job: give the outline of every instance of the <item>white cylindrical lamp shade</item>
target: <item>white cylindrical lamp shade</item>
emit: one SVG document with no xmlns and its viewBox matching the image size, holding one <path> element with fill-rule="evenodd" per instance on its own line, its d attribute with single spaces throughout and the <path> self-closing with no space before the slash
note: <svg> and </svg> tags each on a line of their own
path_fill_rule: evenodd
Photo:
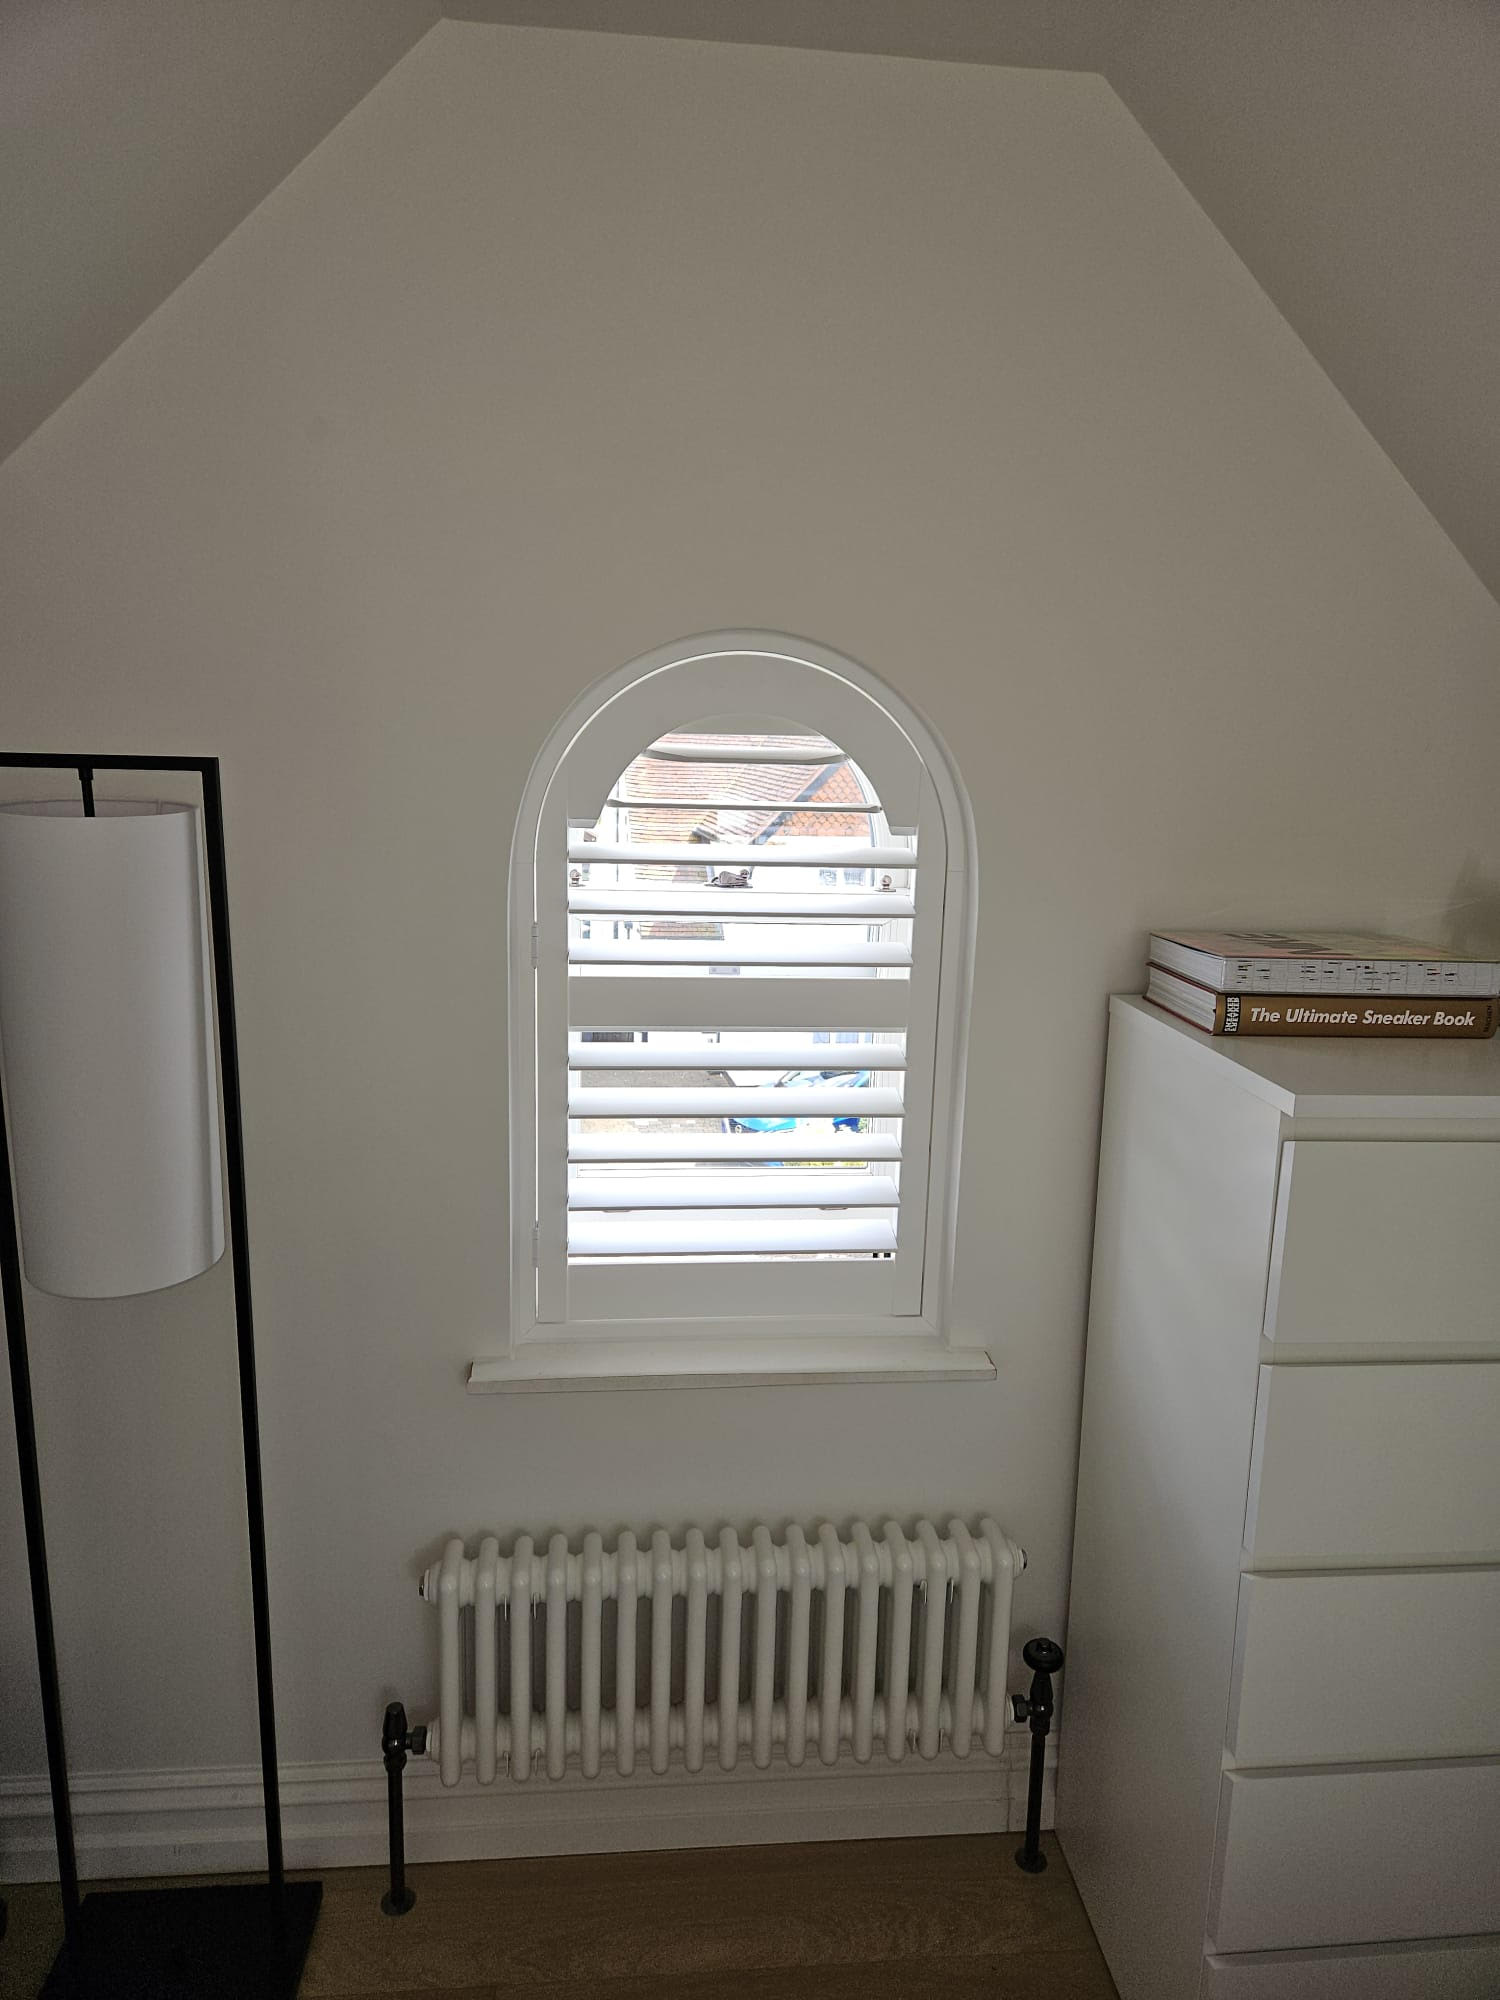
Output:
<svg viewBox="0 0 1500 2000">
<path fill-rule="evenodd" d="M 90 819 L 76 801 L 0 805 L 0 1031 L 24 1266 L 28 1280 L 41 1291 L 71 1297 L 118 1297 L 159 1290 L 195 1276 L 217 1262 L 224 1249 L 220 1135 L 207 924 L 197 808 L 177 803 L 102 801 Z"/>
</svg>

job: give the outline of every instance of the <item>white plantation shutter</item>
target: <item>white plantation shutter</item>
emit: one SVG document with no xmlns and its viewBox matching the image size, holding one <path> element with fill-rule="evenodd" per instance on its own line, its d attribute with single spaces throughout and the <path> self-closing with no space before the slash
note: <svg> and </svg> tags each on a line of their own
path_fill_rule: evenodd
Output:
<svg viewBox="0 0 1500 2000">
<path fill-rule="evenodd" d="M 935 1296 L 928 1239 L 942 1200 L 932 1153 L 949 872 L 947 831 L 937 794 L 907 732 L 866 695 L 800 660 L 716 657 L 643 682 L 591 716 L 564 747 L 539 809 L 524 882 L 532 903 L 532 987 L 523 996 L 533 1051 L 534 1118 L 517 1164 L 530 1193 L 531 1296 L 516 1295 L 541 1332 L 761 1324 L 780 1337 L 819 1325 L 910 1326 Z"/>
<path fill-rule="evenodd" d="M 667 1303 L 662 1265 L 669 1263 L 674 1311 L 784 1314 L 794 1300 L 817 1310 L 832 1289 L 827 1264 L 842 1263 L 857 1301 L 891 1311 L 919 1297 L 920 1251 L 900 1229 L 904 1186 L 916 1179 L 916 1231 L 920 1237 L 925 1175 L 903 1145 L 919 911 L 919 833 L 892 835 L 873 785 L 833 739 L 740 727 L 669 732 L 645 748 L 614 783 L 595 826 L 569 829 L 550 865 L 566 896 L 566 1044 L 551 1059 L 566 1066 L 566 1175 L 542 1183 L 564 1214 L 539 1216 L 538 1244 L 564 1245 L 560 1301 L 569 1319 L 609 1308 L 609 1317 L 642 1318 Z M 650 1002 L 666 986 L 671 1006 Z"/>
</svg>

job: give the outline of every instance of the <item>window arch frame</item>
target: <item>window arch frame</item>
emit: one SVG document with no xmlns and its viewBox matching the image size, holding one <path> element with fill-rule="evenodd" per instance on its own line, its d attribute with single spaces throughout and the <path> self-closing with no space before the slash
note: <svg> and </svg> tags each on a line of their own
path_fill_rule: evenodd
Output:
<svg viewBox="0 0 1500 2000">
<path fill-rule="evenodd" d="M 689 1374 L 694 1343 L 769 1345 L 797 1340 L 888 1343 L 901 1336 L 927 1350 L 969 1344 L 953 1342 L 950 1307 L 977 907 L 975 835 L 968 798 L 948 748 L 919 712 L 874 672 L 838 650 L 780 633 L 746 629 L 711 632 L 658 647 L 611 672 L 581 693 L 549 733 L 532 767 L 516 818 L 508 875 L 510 1158 L 510 1356 L 562 1341 L 669 1340 Z M 545 832 L 594 820 L 625 762 L 670 731 L 712 714 L 742 712 L 749 705 L 823 731 L 872 777 L 889 821 L 898 826 L 942 826 L 940 939 L 931 963 L 936 985 L 930 1079 L 922 1097 L 929 1119 L 919 1292 L 903 1311 L 823 1311 L 799 1306 L 751 1314 L 568 1319 L 547 1297 L 546 1264 L 557 1248 L 542 1243 L 544 1152 L 554 1128 L 566 1134 L 566 1077 L 542 1068 L 539 973 L 560 941 L 566 958 L 566 895 L 544 890 L 544 882 L 566 883 L 561 856 L 541 852 Z M 746 696 L 745 661 L 757 666 L 756 692 Z M 909 754 L 904 770 L 892 747 L 903 741 Z"/>
</svg>

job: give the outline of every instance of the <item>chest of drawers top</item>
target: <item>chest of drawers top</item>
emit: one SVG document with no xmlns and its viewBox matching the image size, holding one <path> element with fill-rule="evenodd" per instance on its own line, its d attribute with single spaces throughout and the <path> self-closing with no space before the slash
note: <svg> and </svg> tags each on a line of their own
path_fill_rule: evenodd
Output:
<svg viewBox="0 0 1500 2000">
<path fill-rule="evenodd" d="M 1500 1135 L 1500 1036 L 1482 1042 L 1345 1038 L 1212 1037 L 1137 997 L 1116 995 L 1110 1000 L 1112 1014 L 1129 1013 L 1178 1040 L 1189 1059 L 1220 1065 L 1223 1077 L 1294 1120 L 1418 1120 L 1489 1121 Z"/>
</svg>

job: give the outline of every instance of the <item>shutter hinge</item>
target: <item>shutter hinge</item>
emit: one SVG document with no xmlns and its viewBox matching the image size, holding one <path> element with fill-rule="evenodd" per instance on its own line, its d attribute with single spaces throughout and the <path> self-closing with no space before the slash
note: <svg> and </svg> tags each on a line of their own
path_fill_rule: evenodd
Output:
<svg viewBox="0 0 1500 2000">
<path fill-rule="evenodd" d="M 533 1268 L 539 1267 L 540 1257 L 540 1226 L 539 1221 L 533 1223 L 532 1237 Z"/>
<path fill-rule="evenodd" d="M 539 967 L 539 923 L 533 922 L 531 926 L 531 962 L 534 970 Z"/>
</svg>

